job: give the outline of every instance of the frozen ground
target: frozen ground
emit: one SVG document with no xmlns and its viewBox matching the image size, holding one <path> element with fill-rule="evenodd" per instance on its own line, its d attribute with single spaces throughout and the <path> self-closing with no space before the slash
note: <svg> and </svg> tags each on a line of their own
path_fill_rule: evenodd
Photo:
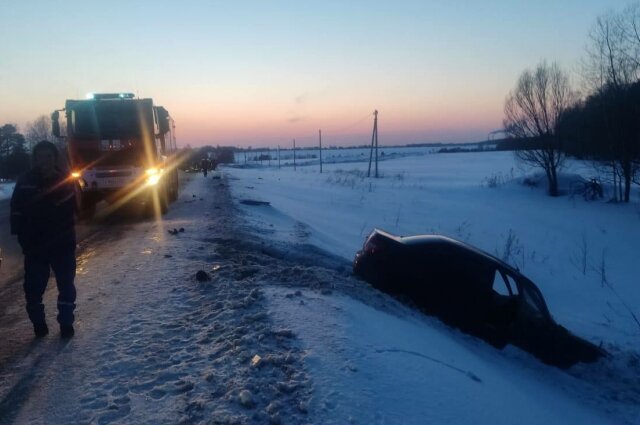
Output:
<svg viewBox="0 0 640 425">
<path fill-rule="evenodd" d="M 639 219 L 633 207 L 546 197 L 541 189 L 524 187 L 517 182 L 520 173 L 506 154 L 424 155 L 390 159 L 381 163 L 382 179 L 372 181 L 363 177 L 363 162 L 329 166 L 321 176 L 314 167 L 227 169 L 208 179 L 193 175 L 163 221 L 130 220 L 108 225 L 85 241 L 79 253 L 77 335 L 67 343 L 60 342 L 53 322 L 55 289 L 48 291 L 46 299 L 52 335 L 34 342 L 20 302 L 5 309 L 0 336 L 0 423 L 106 423 L 371 424 L 476 423 L 493 424 L 640 423 L 640 362 L 637 349 L 639 333 L 626 309 L 590 268 L 585 274 L 570 260 L 574 238 L 587 228 L 589 262 L 597 265 L 601 248 L 607 248 L 608 276 L 629 307 L 637 308 L 638 292 L 633 286 L 634 258 L 615 247 L 626 246 L 636 249 L 637 227 L 623 228 Z M 613 356 L 596 364 L 576 366 L 566 372 L 543 364 L 514 347 L 499 350 L 406 307 L 351 276 L 350 260 L 374 225 L 405 234 L 435 230 L 455 236 L 500 254 L 512 230 L 513 260 L 540 285 L 557 320 L 594 342 L 602 341 Z M 194 276 L 199 269 L 208 272 L 212 280 L 199 283 Z M 248 199 L 264 201 L 271 205 L 247 206 L 239 202 Z M 494 188 L 491 176 L 500 176 Z"/>
</svg>

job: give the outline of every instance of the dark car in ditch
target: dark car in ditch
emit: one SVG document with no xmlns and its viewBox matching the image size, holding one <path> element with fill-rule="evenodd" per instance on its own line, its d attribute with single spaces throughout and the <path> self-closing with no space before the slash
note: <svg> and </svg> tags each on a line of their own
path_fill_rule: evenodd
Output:
<svg viewBox="0 0 640 425">
<path fill-rule="evenodd" d="M 447 324 L 483 339 L 500 349 L 510 343 L 534 355 L 546 363 L 566 369 L 578 362 L 593 362 L 607 354 L 602 348 L 574 335 L 554 321 L 540 291 L 534 283 L 517 270 L 495 257 L 465 243 L 440 235 L 424 235 L 405 237 L 396 236 L 376 228 L 366 240 L 362 250 L 356 254 L 353 266 L 354 272 L 379 290 L 409 300 L 426 313 L 437 317 Z"/>
</svg>

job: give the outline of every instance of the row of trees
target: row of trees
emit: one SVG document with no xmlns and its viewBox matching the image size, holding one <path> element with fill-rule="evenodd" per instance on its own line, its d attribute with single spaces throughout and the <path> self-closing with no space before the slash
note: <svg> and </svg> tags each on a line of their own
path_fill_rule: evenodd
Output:
<svg viewBox="0 0 640 425">
<path fill-rule="evenodd" d="M 558 171 L 568 154 L 591 160 L 610 171 L 618 199 L 629 202 L 631 185 L 639 183 L 637 178 L 640 167 L 640 3 L 634 3 L 618 13 L 609 13 L 598 18 L 589 35 L 589 43 L 586 56 L 581 64 L 583 85 L 587 94 L 581 96 L 572 88 L 568 74 L 556 64 L 541 63 L 533 70 L 525 70 L 520 76 L 515 87 L 507 97 L 505 103 L 504 131 L 511 137 L 519 141 L 516 155 L 518 159 L 544 169 L 548 179 L 550 196 L 558 196 Z"/>
<path fill-rule="evenodd" d="M 18 175 L 28 169 L 30 164 L 30 152 L 34 144 L 42 140 L 54 140 L 51 131 L 51 122 L 48 116 L 43 115 L 26 125 L 26 131 L 25 135 L 20 133 L 17 126 L 13 124 L 5 124 L 0 127 L 0 178 L 5 179 L 13 179 Z"/>
<path fill-rule="evenodd" d="M 0 129 L 0 179 L 12 179 L 29 167 L 29 156 L 26 149 L 26 141 L 24 136 L 18 132 L 16 126 L 9 124 L 5 124 Z"/>
</svg>

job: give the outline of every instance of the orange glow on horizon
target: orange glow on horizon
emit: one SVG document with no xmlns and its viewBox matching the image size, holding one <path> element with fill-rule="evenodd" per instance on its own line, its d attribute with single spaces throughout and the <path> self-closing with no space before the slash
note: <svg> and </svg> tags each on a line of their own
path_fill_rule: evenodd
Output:
<svg viewBox="0 0 640 425">
<path fill-rule="evenodd" d="M 275 143 L 287 144 L 293 138 L 312 140 L 316 138 L 318 129 L 322 129 L 328 143 L 330 139 L 341 145 L 349 145 L 354 143 L 350 138 L 348 142 L 341 143 L 340 138 L 361 134 L 364 140 L 369 137 L 372 130 L 373 120 L 373 109 L 358 115 L 350 111 L 341 111 L 319 112 L 296 118 L 288 118 L 286 113 L 279 114 L 275 111 L 253 114 L 246 110 L 240 113 L 234 110 L 221 111 L 206 118 L 202 112 L 191 114 L 184 111 L 177 111 L 174 115 L 179 133 L 178 141 L 181 147 L 187 144 L 194 146 L 209 144 L 248 146 L 273 145 Z M 378 125 L 381 136 L 392 135 L 392 144 L 401 144 L 433 141 L 449 131 L 453 132 L 476 131 L 478 135 L 462 141 L 477 141 L 491 131 L 501 127 L 502 114 L 502 103 L 494 104 L 478 99 L 473 108 L 464 108 L 459 105 L 436 105 L 432 108 L 415 108 L 379 109 Z M 415 134 L 410 140 L 402 140 L 402 134 Z"/>
</svg>

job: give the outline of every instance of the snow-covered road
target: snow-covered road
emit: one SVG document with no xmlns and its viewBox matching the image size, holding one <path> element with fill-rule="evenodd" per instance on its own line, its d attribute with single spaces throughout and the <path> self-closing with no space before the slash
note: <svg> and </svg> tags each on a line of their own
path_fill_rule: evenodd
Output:
<svg viewBox="0 0 640 425">
<path fill-rule="evenodd" d="M 60 341 L 55 326 L 51 335 L 41 340 L 34 340 L 26 317 L 10 329 L 3 328 L 2 343 L 20 344 L 21 348 L 0 370 L 0 423 L 195 423 L 202 420 L 224 423 L 263 423 L 285 416 L 288 423 L 304 422 L 309 398 L 309 379 L 304 370 L 301 351 L 297 348 L 290 330 L 274 326 L 268 317 L 263 294 L 254 278 L 257 268 L 251 251 L 259 251 L 261 245 L 244 242 L 238 233 L 226 184 L 223 180 L 195 179 L 188 182 L 178 201 L 161 222 L 142 221 L 110 226 L 85 242 L 79 258 L 77 283 L 79 294 L 75 337 L 69 342 Z M 55 286 L 52 281 L 46 299 L 50 327 L 54 324 Z M 211 274 L 212 281 L 198 282 L 194 276 L 199 269 Z M 167 231 L 175 229 L 185 228 L 175 236 Z"/>
</svg>

